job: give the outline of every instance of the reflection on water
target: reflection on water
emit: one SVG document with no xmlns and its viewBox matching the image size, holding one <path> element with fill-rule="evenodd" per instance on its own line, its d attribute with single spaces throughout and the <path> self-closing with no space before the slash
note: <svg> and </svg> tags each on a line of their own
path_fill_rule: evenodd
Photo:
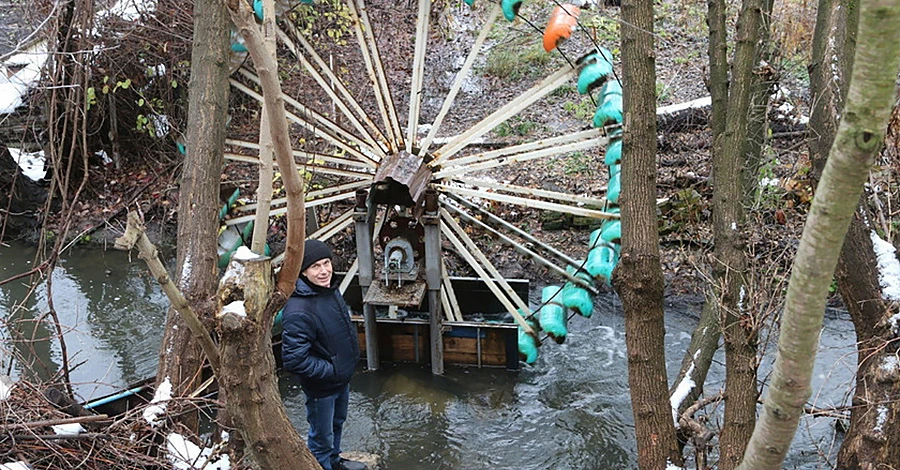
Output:
<svg viewBox="0 0 900 470">
<path fill-rule="evenodd" d="M 76 247 L 67 252 L 50 279 L 53 296 L 53 306 L 61 321 L 72 371 L 70 377 L 80 398 L 87 399 L 111 393 L 130 383 L 155 374 L 157 357 L 168 301 L 146 271 L 144 263 L 121 252 L 95 249 L 80 249 Z M 58 373 L 62 361 L 60 345 L 54 339 L 56 330 L 48 313 L 47 280 L 40 281 L 32 293 L 27 278 L 0 286 L 0 308 L 3 312 L 3 339 L 12 340 L 14 353 L 31 361 L 31 369 L 16 360 L 13 364 L 14 373 L 31 377 L 48 378 Z M 31 269 L 34 250 L 20 245 L 12 244 L 7 247 L 0 246 L 0 279 L 5 279 Z M 36 342 L 17 341 L 24 338 L 35 338 Z"/>
<path fill-rule="evenodd" d="M 622 308 L 613 294 L 597 297 L 593 318 L 573 318 L 566 344 L 545 343 L 537 362 L 518 371 L 447 367 L 445 377 L 432 377 L 430 367 L 385 364 L 379 371 L 357 373 L 351 385 L 351 411 L 346 427 L 344 449 L 381 454 L 386 470 L 429 469 L 635 469 L 635 447 L 628 386 Z M 76 249 L 68 253 L 53 276 L 54 303 L 64 327 L 72 364 L 81 364 L 71 375 L 82 398 L 96 397 L 155 373 L 158 349 L 168 302 L 148 273 L 143 262 L 116 251 Z M 46 281 L 29 298 L 27 286 L 21 280 L 0 287 L 0 307 L 3 311 L 5 350 L 26 353 L 22 341 L 9 346 L 10 338 L 40 338 L 34 349 L 41 378 L 59 371 L 60 346 L 50 339 L 54 330 L 42 316 L 47 312 Z M 854 332 L 844 312 L 828 311 L 813 381 L 813 404 L 824 407 L 846 404 L 855 367 Z M 840 442 L 834 439 L 833 420 L 803 418 L 785 468 L 823 469 L 819 455 L 834 455 Z M 670 378 L 676 374 L 700 308 L 699 301 L 667 305 L 667 367 Z M 282 375 L 281 388 L 288 413 L 296 427 L 305 434 L 306 429 L 303 393 L 294 379 Z M 0 249 L 0 280 L 30 269 L 31 251 L 16 246 Z M 721 350 L 712 368 L 705 390 L 713 394 L 725 385 Z M 766 377 L 771 370 L 771 357 L 763 359 L 759 377 Z M 712 414 L 711 424 L 721 423 L 721 414 Z M 17 374 L 23 374 L 20 362 L 15 364 Z M 24 309 L 15 306 L 27 297 Z"/>
</svg>

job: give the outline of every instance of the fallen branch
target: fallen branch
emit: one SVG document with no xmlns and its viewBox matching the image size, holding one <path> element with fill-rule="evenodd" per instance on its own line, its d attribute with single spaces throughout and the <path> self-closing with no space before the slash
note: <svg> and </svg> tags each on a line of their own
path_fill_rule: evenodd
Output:
<svg viewBox="0 0 900 470">
<path fill-rule="evenodd" d="M 84 423 L 108 420 L 109 418 L 106 414 L 100 415 L 56 419 L 18 423 L 13 423 L 0 425 L 0 430 L 4 430 L 20 428 L 33 428 L 58 425 L 80 423 Z"/>
<path fill-rule="evenodd" d="M 131 250 L 136 244 L 139 250 L 139 258 L 143 259 L 177 312 L 179 313 L 194 336 L 199 342 L 216 376 L 220 374 L 220 363 L 218 350 L 211 336 L 189 304 L 184 296 L 172 281 L 158 256 L 158 251 L 146 235 L 143 223 L 136 212 L 132 211 L 128 214 L 126 230 L 123 236 L 116 239 L 114 247 L 120 250 Z"/>
</svg>

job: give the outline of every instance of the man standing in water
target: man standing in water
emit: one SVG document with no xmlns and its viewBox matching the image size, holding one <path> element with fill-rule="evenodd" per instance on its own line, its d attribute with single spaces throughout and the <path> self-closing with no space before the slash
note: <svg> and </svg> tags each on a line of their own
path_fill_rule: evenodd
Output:
<svg viewBox="0 0 900 470">
<path fill-rule="evenodd" d="M 347 416 L 349 397 L 349 383 L 357 365 L 360 353 L 356 330 L 350 319 L 348 306 L 333 281 L 332 250 L 320 240 L 306 240 L 300 276 L 296 282 L 295 290 L 283 309 L 282 357 L 284 369 L 298 376 L 306 397 L 307 420 L 309 424 L 308 447 L 324 470 L 367 470 L 365 463 L 340 458 L 342 428 Z"/>
</svg>

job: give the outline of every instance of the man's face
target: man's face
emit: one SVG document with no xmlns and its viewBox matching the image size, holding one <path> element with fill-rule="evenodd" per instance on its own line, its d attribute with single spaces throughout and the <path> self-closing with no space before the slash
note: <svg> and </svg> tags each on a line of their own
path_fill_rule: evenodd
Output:
<svg viewBox="0 0 900 470">
<path fill-rule="evenodd" d="M 333 270 L 332 264 L 330 258 L 324 258 L 311 265 L 301 273 L 314 284 L 323 287 L 330 287 Z"/>
</svg>

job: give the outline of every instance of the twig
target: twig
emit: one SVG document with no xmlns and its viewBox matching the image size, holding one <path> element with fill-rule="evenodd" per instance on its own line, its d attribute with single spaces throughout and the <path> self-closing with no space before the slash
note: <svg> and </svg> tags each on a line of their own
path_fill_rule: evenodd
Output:
<svg viewBox="0 0 900 470">
<path fill-rule="evenodd" d="M 4 430 L 16 428 L 32 428 L 67 424 L 92 422 L 108 420 L 109 419 L 108 415 L 104 414 L 100 415 L 66 418 L 20 423 L 15 423 L 0 425 L 0 430 Z"/>
</svg>

